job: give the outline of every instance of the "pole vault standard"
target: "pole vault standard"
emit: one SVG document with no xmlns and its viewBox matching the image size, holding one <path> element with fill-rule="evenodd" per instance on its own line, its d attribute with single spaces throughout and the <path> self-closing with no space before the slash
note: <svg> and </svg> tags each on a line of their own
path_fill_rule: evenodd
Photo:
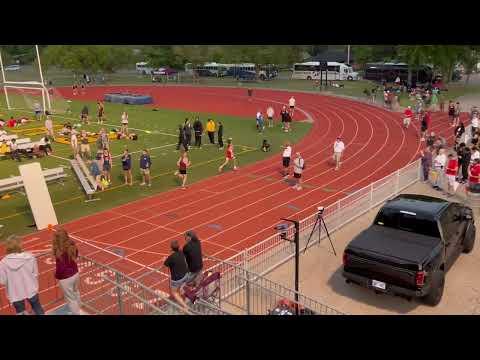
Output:
<svg viewBox="0 0 480 360">
<path fill-rule="evenodd" d="M 45 85 L 44 81 L 39 52 L 38 45 L 35 45 L 36 57 L 37 57 L 38 67 L 39 72 L 41 81 L 10 81 L 6 80 L 4 66 L 0 51 L 0 65 L 2 76 L 2 83 L 4 90 L 5 95 L 8 109 L 12 109 L 9 99 L 8 94 L 8 88 L 17 89 L 22 89 L 39 90 L 42 95 L 43 111 L 47 110 L 51 111 L 51 103 L 49 94 L 48 90 Z"/>
</svg>

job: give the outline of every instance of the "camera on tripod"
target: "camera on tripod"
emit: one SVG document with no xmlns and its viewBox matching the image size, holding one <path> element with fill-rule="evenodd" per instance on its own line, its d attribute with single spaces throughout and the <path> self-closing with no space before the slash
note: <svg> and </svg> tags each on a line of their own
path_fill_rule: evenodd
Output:
<svg viewBox="0 0 480 360">
<path fill-rule="evenodd" d="M 319 215 L 323 215 L 323 213 L 325 209 L 323 206 L 319 206 L 318 208 L 317 206 L 318 213 Z"/>
<path fill-rule="evenodd" d="M 275 229 L 278 233 L 279 231 L 280 237 L 281 239 L 285 240 L 287 236 L 288 224 L 283 224 L 285 223 L 277 225 L 276 224 Z"/>
</svg>

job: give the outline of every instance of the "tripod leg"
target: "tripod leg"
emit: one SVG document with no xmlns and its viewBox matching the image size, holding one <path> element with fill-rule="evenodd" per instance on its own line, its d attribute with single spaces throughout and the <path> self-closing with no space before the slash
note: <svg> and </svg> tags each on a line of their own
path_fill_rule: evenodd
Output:
<svg viewBox="0 0 480 360">
<path fill-rule="evenodd" d="M 308 239 L 303 253 L 305 253 L 308 247 L 309 243 L 310 242 L 313 235 L 317 226 L 317 225 L 321 225 L 319 223 L 319 217 L 317 216 L 315 223 L 310 234 Z M 321 227 L 322 226 L 319 226 L 319 230 Z"/>
<path fill-rule="evenodd" d="M 323 218 L 322 216 L 321 221 L 326 232 L 327 236 L 329 240 L 333 251 L 335 256 L 337 256 L 334 246 L 332 241 L 328 230 L 325 222 Z"/>
</svg>

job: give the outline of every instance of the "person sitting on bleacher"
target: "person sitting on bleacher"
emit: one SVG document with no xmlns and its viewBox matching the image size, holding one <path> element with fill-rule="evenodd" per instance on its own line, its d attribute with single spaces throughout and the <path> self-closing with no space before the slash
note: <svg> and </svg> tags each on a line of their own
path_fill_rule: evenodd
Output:
<svg viewBox="0 0 480 360">
<path fill-rule="evenodd" d="M 44 151 L 46 156 L 51 155 L 49 154 L 53 153 L 52 147 L 51 147 L 49 138 L 46 136 L 42 138 L 41 138 L 39 142 L 39 149 L 40 151 Z"/>
<path fill-rule="evenodd" d="M 2 140 L 2 143 L 0 145 L 0 155 L 6 155 L 10 153 L 10 148 L 7 144 L 7 142 L 6 140 Z"/>
<path fill-rule="evenodd" d="M 20 153 L 18 149 L 18 146 L 15 139 L 11 139 L 10 142 L 9 147 L 10 145 L 10 155 L 12 159 L 12 160 L 16 160 L 20 162 L 21 162 Z"/>
</svg>

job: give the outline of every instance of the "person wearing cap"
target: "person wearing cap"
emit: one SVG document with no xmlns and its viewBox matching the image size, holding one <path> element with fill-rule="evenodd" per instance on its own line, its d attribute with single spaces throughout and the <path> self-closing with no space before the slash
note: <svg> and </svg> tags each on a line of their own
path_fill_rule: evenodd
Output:
<svg viewBox="0 0 480 360">
<path fill-rule="evenodd" d="M 337 170 L 340 168 L 341 160 L 342 155 L 345 148 L 345 146 L 341 138 L 342 137 L 337 137 L 337 138 L 334 144 L 333 149 L 334 151 L 333 158 L 335 162 L 335 170 Z"/>
<path fill-rule="evenodd" d="M 296 179 L 296 184 L 293 188 L 297 190 L 301 190 L 302 188 L 301 183 L 301 179 L 303 171 L 305 168 L 305 164 L 304 160 L 299 152 L 297 152 L 295 158 L 293 162 L 294 174 L 294 179 Z"/>
<path fill-rule="evenodd" d="M 411 106 L 409 106 L 405 109 L 404 113 L 404 117 L 403 122 L 405 130 L 406 128 L 407 130 L 411 122 L 412 116 L 413 118 L 413 113 L 411 109 Z"/>
<path fill-rule="evenodd" d="M 165 260 L 164 264 L 169 270 L 171 275 L 171 279 L 170 283 L 171 293 L 175 300 L 187 311 L 189 310 L 187 305 L 184 300 L 181 294 L 181 290 L 187 280 L 188 267 L 186 259 L 184 253 L 180 251 L 180 247 L 177 240 L 172 240 L 170 244 L 171 250 L 172 252 L 169 257 Z"/>
<path fill-rule="evenodd" d="M 198 286 L 202 279 L 203 262 L 202 255 L 202 250 L 200 241 L 198 237 L 194 231 L 190 230 L 185 233 L 185 239 L 186 243 L 183 248 L 183 253 L 184 253 L 188 268 L 187 279 L 186 283 L 193 283 L 194 286 Z"/>
</svg>

